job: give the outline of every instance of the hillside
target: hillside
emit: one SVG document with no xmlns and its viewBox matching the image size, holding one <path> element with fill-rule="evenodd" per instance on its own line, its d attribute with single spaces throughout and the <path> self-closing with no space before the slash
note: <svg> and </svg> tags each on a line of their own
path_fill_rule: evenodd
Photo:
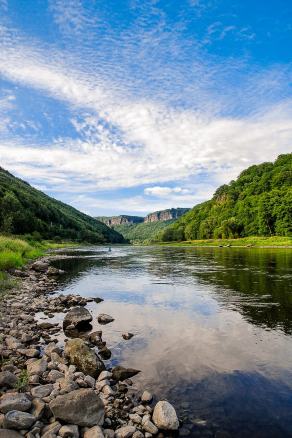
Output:
<svg viewBox="0 0 292 438">
<path fill-rule="evenodd" d="M 159 237 L 161 241 L 173 241 L 218 238 L 233 238 L 251 236 L 292 236 L 292 154 L 280 155 L 274 163 L 263 163 L 259 165 L 254 165 L 243 171 L 236 180 L 220 187 L 216 191 L 212 199 L 196 206 L 161 233 Z"/>
<path fill-rule="evenodd" d="M 114 226 L 114 229 L 121 234 L 124 238 L 132 243 L 149 243 L 157 240 L 157 235 L 163 230 L 171 224 L 174 223 L 174 220 L 165 221 L 147 222 L 132 224 L 125 224 Z"/>
<path fill-rule="evenodd" d="M 34 188 L 24 181 L 15 177 L 0 167 L 0 232 L 20 235 L 33 233 L 44 239 L 55 239 L 57 238 L 91 242 L 89 243 L 118 242 L 122 242 L 124 238 L 115 231 L 109 228 L 104 224 L 84 214 L 72 207 L 54 199 Z"/>
</svg>

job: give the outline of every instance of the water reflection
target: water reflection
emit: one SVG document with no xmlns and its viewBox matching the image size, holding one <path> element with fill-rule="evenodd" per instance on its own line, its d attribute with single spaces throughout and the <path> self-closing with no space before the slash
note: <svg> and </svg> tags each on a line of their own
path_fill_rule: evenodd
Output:
<svg viewBox="0 0 292 438">
<path fill-rule="evenodd" d="M 106 339 L 116 361 L 142 369 L 143 373 L 137 379 L 137 385 L 152 387 L 159 396 L 168 397 L 179 406 L 180 414 L 186 417 L 182 435 L 197 436 L 212 436 L 224 431 L 232 436 L 292 436 L 292 340 L 290 335 L 292 330 L 291 271 L 292 251 L 286 250 L 226 249 L 204 248 L 200 249 L 159 247 L 148 248 L 115 247 L 110 254 L 101 248 L 70 255 L 76 257 L 55 262 L 59 267 L 67 271 L 59 290 L 66 293 L 74 292 L 87 296 L 101 296 L 106 300 L 99 304 L 91 303 L 89 307 L 95 316 L 98 312 L 110 313 L 115 319 L 114 323 L 102 328 Z M 120 337 L 123 331 L 135 332 L 135 338 L 126 342 Z M 99 327 L 94 317 L 94 329 Z"/>
</svg>

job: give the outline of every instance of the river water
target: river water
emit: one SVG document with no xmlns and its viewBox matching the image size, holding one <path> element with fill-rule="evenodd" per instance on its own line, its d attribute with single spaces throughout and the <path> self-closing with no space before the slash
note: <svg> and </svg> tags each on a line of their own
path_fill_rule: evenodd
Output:
<svg viewBox="0 0 292 438">
<path fill-rule="evenodd" d="M 65 270 L 66 274 L 61 278 L 58 293 L 76 293 L 88 297 L 102 297 L 105 301 L 99 304 L 91 303 L 88 307 L 93 312 L 94 328 L 103 330 L 103 337 L 113 354 L 112 364 L 119 364 L 140 369 L 142 373 L 134 379 L 136 387 L 150 389 L 160 398 L 166 398 L 174 404 L 183 423 L 179 436 L 230 437 L 292 437 L 292 250 L 286 249 L 152 247 L 116 246 L 110 253 L 106 247 L 82 248 L 65 252 L 72 257 L 56 261 L 54 265 Z M 113 323 L 100 327 L 96 320 L 97 313 L 108 313 L 116 319 Z M 123 340 L 121 334 L 128 331 L 136 334 L 130 341 Z"/>
</svg>

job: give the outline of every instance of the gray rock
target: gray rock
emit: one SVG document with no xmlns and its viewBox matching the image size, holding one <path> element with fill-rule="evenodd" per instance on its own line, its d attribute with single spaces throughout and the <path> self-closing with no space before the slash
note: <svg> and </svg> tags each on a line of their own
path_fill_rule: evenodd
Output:
<svg viewBox="0 0 292 438">
<path fill-rule="evenodd" d="M 176 412 L 174 408 L 169 402 L 165 401 L 159 401 L 155 406 L 152 419 L 155 424 L 159 429 L 168 430 L 177 430 L 179 427 L 179 423 Z"/>
<path fill-rule="evenodd" d="M 97 319 L 99 323 L 104 325 L 114 321 L 114 318 L 109 315 L 105 314 L 99 314 Z"/>
<path fill-rule="evenodd" d="M 138 370 L 130 368 L 125 368 L 121 366 L 116 366 L 112 371 L 112 376 L 114 380 L 118 381 L 122 381 L 132 377 L 140 373 L 140 370 Z"/>
<path fill-rule="evenodd" d="M 31 389 L 31 393 L 34 398 L 41 398 L 46 397 L 52 392 L 53 388 L 53 384 L 45 384 L 47 385 L 43 385 L 35 387 Z"/>
<path fill-rule="evenodd" d="M 15 431 L 7 429 L 0 429 L 0 438 L 23 438 L 23 436 L 19 433 Z"/>
<path fill-rule="evenodd" d="M 84 433 L 84 438 L 104 438 L 104 435 L 102 430 L 99 426 L 95 426 L 91 428 Z"/>
<path fill-rule="evenodd" d="M 97 425 L 102 425 L 104 420 L 104 406 L 101 400 L 95 392 L 91 389 L 79 389 L 64 395 L 60 395 L 49 403 L 49 406 L 55 418 L 71 424 L 76 424 L 80 426 L 87 426 L 89 427 Z"/>
<path fill-rule="evenodd" d="M 115 431 L 115 437 L 118 438 L 128 438 L 132 437 L 135 432 L 136 432 L 136 428 L 133 426 L 125 426 L 120 428 Z"/>
<path fill-rule="evenodd" d="M 110 379 L 112 377 L 112 373 L 108 371 L 102 371 L 98 377 L 98 381 L 107 380 L 105 379 Z"/>
<path fill-rule="evenodd" d="M 44 358 L 40 358 L 42 359 L 34 360 L 30 361 L 27 366 L 27 370 L 29 375 L 42 375 L 47 369 L 48 363 L 46 359 Z"/>
<path fill-rule="evenodd" d="M 8 371 L 4 371 L 0 372 L 0 387 L 14 388 L 12 387 L 14 387 L 17 380 L 17 378 L 12 372 Z"/>
<path fill-rule="evenodd" d="M 127 332 L 128 333 L 123 333 L 122 335 L 123 339 L 128 340 L 130 340 L 134 335 L 133 333 Z"/>
<path fill-rule="evenodd" d="M 24 393 L 6 393 L 1 397 L 0 402 L 0 411 L 5 414 L 10 411 L 27 411 L 31 406 L 31 402 Z"/>
<path fill-rule="evenodd" d="M 17 410 L 7 412 L 4 419 L 4 428 L 10 428 L 19 430 L 23 429 L 27 429 L 31 427 L 33 423 L 35 423 L 36 419 L 33 415 L 26 412 L 17 411 Z"/>
<path fill-rule="evenodd" d="M 106 368 L 103 363 L 95 353 L 95 352 L 88 347 L 82 339 L 77 338 L 73 339 L 67 341 L 65 348 L 65 355 L 70 361 L 70 363 L 76 365 L 77 369 L 85 374 L 95 378 Z"/>
<path fill-rule="evenodd" d="M 32 269 L 37 272 L 46 272 L 49 266 L 49 263 L 42 261 L 36 261 L 31 265 L 31 269 Z"/>
<path fill-rule="evenodd" d="M 59 435 L 63 438 L 79 438 L 79 430 L 77 425 L 65 425 L 61 427 L 59 431 Z"/>
<path fill-rule="evenodd" d="M 53 421 L 55 422 L 51 423 L 43 428 L 42 431 L 42 438 L 46 434 L 58 434 L 58 433 L 62 426 L 59 421 Z"/>
<path fill-rule="evenodd" d="M 133 434 L 132 438 L 144 438 L 144 434 L 142 432 L 138 431 L 137 431 Z"/>
<path fill-rule="evenodd" d="M 68 313 L 66 315 L 63 321 L 63 329 L 66 330 L 69 326 L 73 326 L 75 329 L 80 330 L 87 327 L 92 320 L 92 317 L 89 311 L 83 307 L 75 307 L 71 309 L 70 309 Z"/>
<path fill-rule="evenodd" d="M 110 429 L 104 429 L 103 433 L 104 433 L 105 438 L 113 438 L 115 437 L 115 433 L 114 430 Z"/>
</svg>

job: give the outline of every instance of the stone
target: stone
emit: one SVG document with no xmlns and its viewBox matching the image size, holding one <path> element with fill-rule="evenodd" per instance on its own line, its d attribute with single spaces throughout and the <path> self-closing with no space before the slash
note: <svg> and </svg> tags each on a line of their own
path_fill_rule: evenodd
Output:
<svg viewBox="0 0 292 438">
<path fill-rule="evenodd" d="M 95 392 L 91 389 L 78 389 L 67 394 L 58 396 L 48 404 L 55 418 L 65 422 L 82 426 L 87 426 L 89 427 L 97 425 L 102 425 L 104 420 L 104 406 L 101 400 Z"/>
<path fill-rule="evenodd" d="M 42 375 L 47 369 L 48 363 L 46 359 L 44 358 L 40 358 L 42 359 L 34 360 L 30 361 L 27 365 L 27 370 L 29 375 Z"/>
<path fill-rule="evenodd" d="M 103 360 L 107 360 L 111 358 L 111 354 L 112 354 L 110 350 L 105 346 L 106 347 L 104 347 L 99 350 L 99 354 Z"/>
<path fill-rule="evenodd" d="M 20 430 L 25 429 L 29 429 L 36 420 L 36 419 L 33 415 L 26 412 L 19 411 L 15 410 L 12 410 L 5 414 L 4 423 L 4 428 L 10 428 Z"/>
<path fill-rule="evenodd" d="M 156 434 L 158 433 L 158 429 L 150 420 L 146 420 L 143 424 L 143 428 L 145 431 L 155 435 Z"/>
<path fill-rule="evenodd" d="M 31 402 L 24 393 L 6 393 L 1 397 L 0 402 L 0 411 L 5 414 L 10 411 L 16 410 L 17 411 L 28 411 L 31 406 Z"/>
<path fill-rule="evenodd" d="M 31 389 L 31 393 L 34 398 L 40 398 L 47 397 L 53 390 L 53 384 L 45 384 L 47 385 L 43 385 L 35 387 Z"/>
<path fill-rule="evenodd" d="M 98 377 L 98 381 L 107 380 L 105 379 L 110 379 L 112 377 L 112 373 L 108 371 L 102 371 Z"/>
<path fill-rule="evenodd" d="M 12 388 L 14 387 L 16 382 L 17 382 L 17 378 L 12 372 L 8 371 L 4 371 L 0 372 L 0 387 Z"/>
<path fill-rule="evenodd" d="M 40 399 L 36 398 L 32 400 L 32 408 L 30 413 L 37 419 L 40 419 L 42 416 L 44 412 L 46 404 Z"/>
<path fill-rule="evenodd" d="M 153 419 L 154 424 L 160 429 L 167 430 L 177 430 L 179 427 L 179 423 L 176 412 L 174 408 L 169 402 L 165 401 L 159 401 L 155 406 L 152 419 Z"/>
<path fill-rule="evenodd" d="M 140 373 L 140 370 L 138 370 L 130 368 L 125 368 L 121 366 L 116 366 L 112 371 L 112 376 L 114 380 L 118 381 L 122 381 L 132 377 Z"/>
<path fill-rule="evenodd" d="M 23 438 L 23 436 L 19 433 L 13 430 L 5 429 L 0 429 L 0 438 Z"/>
<path fill-rule="evenodd" d="M 129 332 L 127 333 L 123 333 L 122 336 L 124 340 L 130 340 L 134 335 L 134 334 Z"/>
<path fill-rule="evenodd" d="M 102 429 L 98 426 L 94 426 L 85 432 L 83 438 L 104 438 L 104 435 Z"/>
<path fill-rule="evenodd" d="M 142 395 L 141 398 L 142 402 L 146 403 L 150 403 L 152 401 L 153 397 L 151 393 L 149 391 L 145 390 Z"/>
<path fill-rule="evenodd" d="M 95 379 L 92 377 L 88 375 L 86 377 L 85 375 L 84 381 L 89 387 L 94 388 L 95 386 Z"/>
<path fill-rule="evenodd" d="M 138 431 L 137 431 L 133 434 L 132 438 L 144 438 L 144 434 L 142 432 Z"/>
<path fill-rule="evenodd" d="M 97 331 L 90 333 L 88 337 L 89 341 L 93 344 L 97 346 L 99 346 L 101 344 L 102 340 L 102 331 Z"/>
<path fill-rule="evenodd" d="M 113 438 L 115 437 L 115 433 L 114 430 L 110 429 L 104 429 L 103 433 L 104 433 L 105 438 Z"/>
<path fill-rule="evenodd" d="M 65 356 L 69 359 L 71 364 L 75 365 L 79 371 L 83 372 L 84 374 L 96 378 L 105 367 L 103 363 L 95 353 L 95 352 L 88 347 L 83 340 L 79 338 L 75 338 L 67 341 L 65 348 Z"/>
<path fill-rule="evenodd" d="M 132 437 L 135 432 L 136 432 L 136 428 L 133 426 L 123 426 L 115 431 L 115 437 L 118 438 L 128 438 Z"/>
<path fill-rule="evenodd" d="M 83 307 L 79 306 L 80 307 L 75 307 L 69 310 L 69 311 L 66 315 L 63 321 L 63 329 L 66 330 L 69 326 L 73 326 L 74 328 L 78 330 L 82 330 L 83 328 L 87 328 L 91 321 L 92 321 L 92 317 L 89 311 Z"/>
<path fill-rule="evenodd" d="M 109 315 L 105 314 L 101 313 L 103 314 L 99 314 L 97 319 L 98 319 L 99 324 L 103 324 L 104 325 L 114 321 L 114 318 Z"/>
<path fill-rule="evenodd" d="M 77 425 L 65 425 L 61 427 L 59 431 L 59 435 L 63 438 L 79 438 L 79 430 Z"/>
<path fill-rule="evenodd" d="M 49 372 L 48 376 L 48 380 L 51 382 L 55 382 L 60 379 L 62 379 L 64 378 L 64 374 L 61 372 L 57 370 L 53 369 Z"/>
<path fill-rule="evenodd" d="M 42 438 L 45 436 L 50 436 L 50 434 L 54 434 L 54 435 L 58 434 L 58 433 L 62 426 L 59 421 L 55 421 L 46 426 L 42 429 Z"/>
<path fill-rule="evenodd" d="M 49 263 L 42 261 L 36 261 L 31 265 L 31 269 L 32 269 L 37 272 L 46 272 L 49 266 Z"/>
</svg>

